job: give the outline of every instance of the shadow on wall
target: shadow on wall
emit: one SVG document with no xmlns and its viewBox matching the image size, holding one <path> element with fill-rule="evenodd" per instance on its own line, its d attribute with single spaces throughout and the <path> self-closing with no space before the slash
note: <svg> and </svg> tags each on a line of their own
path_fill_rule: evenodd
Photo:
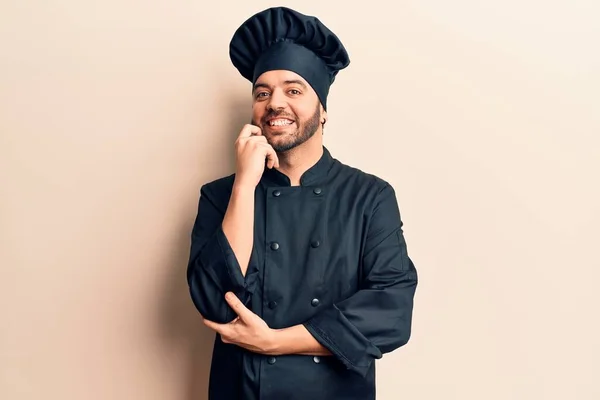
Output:
<svg viewBox="0 0 600 400">
<path fill-rule="evenodd" d="M 205 176 L 200 176 L 201 181 L 189 191 L 193 194 L 188 207 L 182 206 L 178 212 L 179 228 L 173 238 L 171 249 L 165 262 L 165 269 L 169 271 L 164 282 L 159 320 L 162 338 L 168 341 L 167 348 L 177 350 L 177 357 L 184 365 L 185 376 L 181 378 L 185 389 L 185 400 L 204 400 L 208 398 L 208 380 L 215 333 L 203 325 L 200 315 L 192 303 L 186 278 L 186 274 L 190 244 L 190 235 L 196 216 L 200 190 L 200 186 L 212 179 Z M 251 116 L 250 98 L 237 98 L 227 99 L 228 108 L 232 111 L 224 114 L 232 117 L 222 123 L 223 130 L 215 133 L 223 138 L 221 149 L 201 148 L 199 153 L 224 152 L 223 156 L 216 158 L 227 164 L 227 171 L 235 171 L 235 157 L 234 142 L 243 126 L 250 122 Z M 205 159 L 204 154 L 198 154 L 198 160 Z M 210 133 L 198 131 L 198 135 L 205 135 Z M 170 367 L 165 362 L 165 368 Z"/>
</svg>

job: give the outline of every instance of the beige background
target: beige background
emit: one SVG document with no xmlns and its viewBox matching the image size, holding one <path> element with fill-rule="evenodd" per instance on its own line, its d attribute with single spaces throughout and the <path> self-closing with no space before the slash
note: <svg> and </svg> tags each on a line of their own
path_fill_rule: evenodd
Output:
<svg viewBox="0 0 600 400">
<path fill-rule="evenodd" d="M 310 0 L 285 3 L 303 12 L 317 15 L 343 39 L 352 58 L 351 66 L 340 74 L 331 91 L 325 142 L 336 158 L 391 181 L 397 192 L 411 255 L 420 271 L 412 338 L 407 346 L 385 357 L 378 365 L 378 399 L 600 399 L 599 255 L 600 197 L 600 50 L 600 4 L 596 1 L 371 1 L 352 4 Z M 0 399 L 161 399 L 204 399 L 213 336 L 202 325 L 188 295 L 185 277 L 189 240 L 201 183 L 233 172 L 232 143 L 250 113 L 249 85 L 228 62 L 228 41 L 239 24 L 253 13 L 276 3 L 265 1 L 132 1 L 32 1 L 0 0 L 0 312 Z"/>
</svg>

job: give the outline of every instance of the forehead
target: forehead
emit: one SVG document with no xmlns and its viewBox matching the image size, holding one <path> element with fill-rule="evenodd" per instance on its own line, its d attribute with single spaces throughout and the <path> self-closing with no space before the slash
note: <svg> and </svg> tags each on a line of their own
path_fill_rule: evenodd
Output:
<svg viewBox="0 0 600 400">
<path fill-rule="evenodd" d="M 275 86 L 284 86 L 288 85 L 292 83 L 300 83 L 309 88 L 311 88 L 309 84 L 303 77 L 296 73 L 288 70 L 274 70 L 265 72 L 258 77 L 256 81 L 255 86 L 260 85 Z"/>
</svg>

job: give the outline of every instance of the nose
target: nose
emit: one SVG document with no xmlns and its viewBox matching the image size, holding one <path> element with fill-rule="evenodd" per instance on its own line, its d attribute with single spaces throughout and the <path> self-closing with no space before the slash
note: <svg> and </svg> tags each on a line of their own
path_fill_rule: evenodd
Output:
<svg viewBox="0 0 600 400">
<path fill-rule="evenodd" d="M 267 106 L 269 110 L 274 110 L 281 109 L 285 108 L 286 104 L 284 93 L 280 90 L 274 90 L 271 95 Z"/>
</svg>

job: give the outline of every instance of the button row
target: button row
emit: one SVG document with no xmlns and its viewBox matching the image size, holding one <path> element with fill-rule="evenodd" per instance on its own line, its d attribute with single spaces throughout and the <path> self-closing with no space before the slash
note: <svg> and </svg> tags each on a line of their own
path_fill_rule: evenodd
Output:
<svg viewBox="0 0 600 400">
<path fill-rule="evenodd" d="M 276 357 L 272 356 L 267 358 L 267 362 L 272 365 L 276 363 Z M 320 364 L 321 360 L 319 356 L 314 356 L 313 358 L 313 362 L 318 364 L 319 362 Z"/>
<path fill-rule="evenodd" d="M 270 246 L 271 249 L 275 251 L 277 251 L 280 247 L 279 243 L 277 242 L 272 242 Z M 316 248 L 318 248 L 321 244 L 322 243 L 318 240 L 313 240 L 311 243 L 311 247 Z"/>
<path fill-rule="evenodd" d="M 270 309 L 275 309 L 278 305 L 279 304 L 275 301 L 269 301 L 268 304 L 267 304 Z M 316 307 L 320 304 L 320 300 L 317 298 L 313 298 L 311 301 L 311 305 L 314 307 Z"/>
<path fill-rule="evenodd" d="M 274 197 L 278 197 L 281 196 L 281 191 L 279 190 L 274 190 L 272 193 L 272 194 Z M 319 195 L 322 193 L 322 189 L 317 187 L 318 188 L 314 188 L 313 191 L 314 194 Z"/>
</svg>

